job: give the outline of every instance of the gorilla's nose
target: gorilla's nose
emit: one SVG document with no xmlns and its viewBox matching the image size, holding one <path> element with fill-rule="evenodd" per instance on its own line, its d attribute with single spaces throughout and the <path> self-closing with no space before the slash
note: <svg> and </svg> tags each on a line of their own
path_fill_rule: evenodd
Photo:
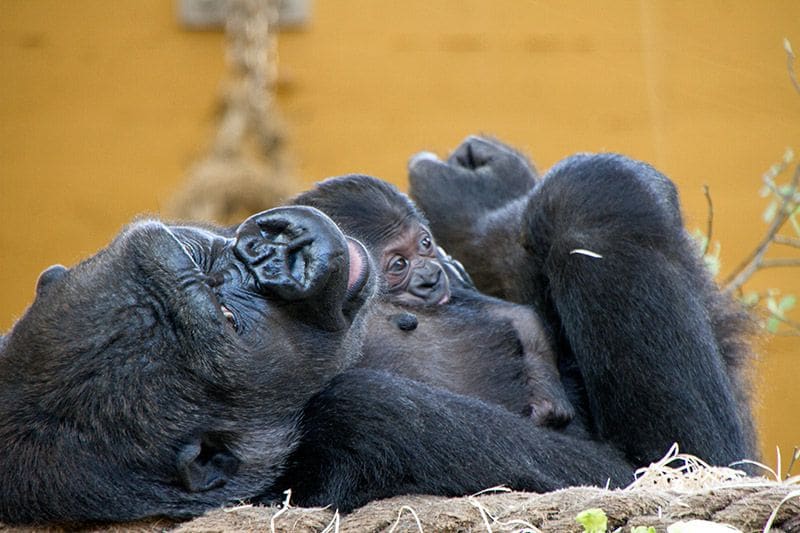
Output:
<svg viewBox="0 0 800 533">
<path fill-rule="evenodd" d="M 313 208 L 299 207 L 285 207 L 270 210 L 253 216 L 244 221 L 237 230 L 234 252 L 237 257 L 246 267 L 254 279 L 256 288 L 260 292 L 275 295 L 286 300 L 296 300 L 310 297 L 326 284 L 332 271 L 341 269 L 345 262 L 346 242 L 336 226 L 329 219 Z"/>
<path fill-rule="evenodd" d="M 424 300 L 428 303 L 438 303 L 449 294 L 449 290 L 445 275 L 441 267 L 433 261 L 427 261 L 424 266 L 416 269 L 410 281 L 408 290 L 412 294 Z"/>
<path fill-rule="evenodd" d="M 432 262 L 427 262 L 423 267 L 416 270 L 412 284 L 421 289 L 429 289 L 436 287 L 440 282 L 441 269 L 437 268 Z"/>
</svg>

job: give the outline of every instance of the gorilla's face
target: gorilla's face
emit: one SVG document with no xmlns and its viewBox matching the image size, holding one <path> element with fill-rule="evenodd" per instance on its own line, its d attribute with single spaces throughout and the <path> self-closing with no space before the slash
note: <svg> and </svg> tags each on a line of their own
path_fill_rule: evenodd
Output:
<svg viewBox="0 0 800 533">
<path fill-rule="evenodd" d="M 253 216 L 230 232 L 147 221 L 132 224 L 105 249 L 70 270 L 55 266 L 41 274 L 34 304 L 5 339 L 0 340 L 0 434 L 2 484 L 8 487 L 1 504 L 30 508 L 30 513 L 54 513 L 50 499 L 59 498 L 60 514 L 74 514 L 75 519 L 106 514 L 113 519 L 135 518 L 169 508 L 193 513 L 198 508 L 255 495 L 271 484 L 296 440 L 296 418 L 305 401 L 358 355 L 362 307 L 375 289 L 368 256 L 360 244 L 345 237 L 329 219 L 312 207 L 278 208 Z M 13 479 L 32 481 L 9 488 Z"/>
</svg>

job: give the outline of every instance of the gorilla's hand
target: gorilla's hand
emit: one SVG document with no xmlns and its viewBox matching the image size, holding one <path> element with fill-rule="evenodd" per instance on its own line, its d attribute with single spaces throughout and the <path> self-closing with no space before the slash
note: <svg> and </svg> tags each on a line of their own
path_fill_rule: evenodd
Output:
<svg viewBox="0 0 800 533">
<path fill-rule="evenodd" d="M 427 216 L 435 239 L 462 262 L 481 291 L 492 295 L 507 298 L 516 291 L 507 275 L 509 264 L 516 264 L 523 252 L 519 244 L 520 224 L 525 205 L 537 178 L 535 170 L 525 157 L 515 150 L 496 140 L 472 135 L 459 145 L 445 162 L 429 152 L 422 152 L 412 157 L 409 163 L 410 195 Z"/>
<path fill-rule="evenodd" d="M 451 287 L 455 288 L 459 288 L 476 291 L 477 290 L 474 283 L 462 264 L 451 256 L 441 247 L 436 247 L 436 256 L 448 277 Z"/>
<path fill-rule="evenodd" d="M 411 195 L 426 213 L 463 211 L 472 215 L 496 209 L 527 195 L 536 180 L 536 171 L 529 161 L 521 154 L 512 148 L 494 139 L 475 136 L 470 136 L 457 147 L 446 161 L 441 161 L 431 152 L 420 152 L 409 160 L 409 176 Z"/>
</svg>

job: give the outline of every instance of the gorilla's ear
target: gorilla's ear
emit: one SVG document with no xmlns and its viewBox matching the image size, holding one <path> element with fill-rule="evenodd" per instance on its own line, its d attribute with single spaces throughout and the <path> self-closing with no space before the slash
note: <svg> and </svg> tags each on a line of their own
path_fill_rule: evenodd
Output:
<svg viewBox="0 0 800 533">
<path fill-rule="evenodd" d="M 67 273 L 68 269 L 62 265 L 58 264 L 51 266 L 43 271 L 39 276 L 36 287 L 36 292 L 37 296 L 41 295 L 46 291 L 47 287 L 55 281 L 62 278 Z"/>
<path fill-rule="evenodd" d="M 191 492 L 203 492 L 224 486 L 237 471 L 240 463 L 238 459 L 217 440 L 204 435 L 193 442 L 184 446 L 180 451 L 177 458 L 177 468 L 180 479 L 186 489 Z"/>
</svg>

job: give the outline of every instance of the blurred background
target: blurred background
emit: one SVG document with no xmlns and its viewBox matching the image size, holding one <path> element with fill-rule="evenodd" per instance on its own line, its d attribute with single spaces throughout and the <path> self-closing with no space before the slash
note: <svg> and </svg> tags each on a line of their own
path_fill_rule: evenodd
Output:
<svg viewBox="0 0 800 533">
<path fill-rule="evenodd" d="M 304 23 L 283 29 L 277 36 L 277 78 L 269 91 L 276 99 L 266 112 L 275 118 L 280 139 L 280 169 L 269 174 L 283 192 L 294 193 L 325 177 L 350 172 L 372 173 L 406 188 L 405 164 L 410 155 L 423 149 L 445 155 L 470 133 L 492 134 L 530 153 L 540 170 L 577 151 L 617 151 L 652 163 L 678 183 L 689 229 L 707 230 L 708 208 L 702 185 L 708 185 L 714 206 L 712 241 L 721 242 L 721 280 L 764 238 L 768 225 L 761 217 L 770 201 L 759 196 L 764 172 L 783 157 L 787 147 L 800 148 L 800 97 L 790 79 L 783 39 L 788 38 L 800 51 L 800 3 L 795 0 L 754 2 L 741 0 L 562 2 L 450 0 L 369 1 L 315 1 Z M 8 329 L 31 301 L 38 272 L 54 263 L 73 264 L 102 246 L 127 222 L 140 213 L 171 214 L 170 206 L 214 144 L 224 103 L 222 81 L 230 78 L 230 47 L 221 28 L 192 29 L 174 1 L 109 2 L 104 0 L 4 0 L 0 29 L 0 332 Z M 778 445 L 786 462 L 800 439 L 800 339 L 785 328 L 779 336 L 764 334 L 758 341 L 756 405 L 764 462 L 774 466 Z M 800 294 L 800 268 L 765 269 L 748 281 L 748 290 L 780 289 L 785 294 Z M 799 257 L 790 246 L 780 257 Z"/>
</svg>

